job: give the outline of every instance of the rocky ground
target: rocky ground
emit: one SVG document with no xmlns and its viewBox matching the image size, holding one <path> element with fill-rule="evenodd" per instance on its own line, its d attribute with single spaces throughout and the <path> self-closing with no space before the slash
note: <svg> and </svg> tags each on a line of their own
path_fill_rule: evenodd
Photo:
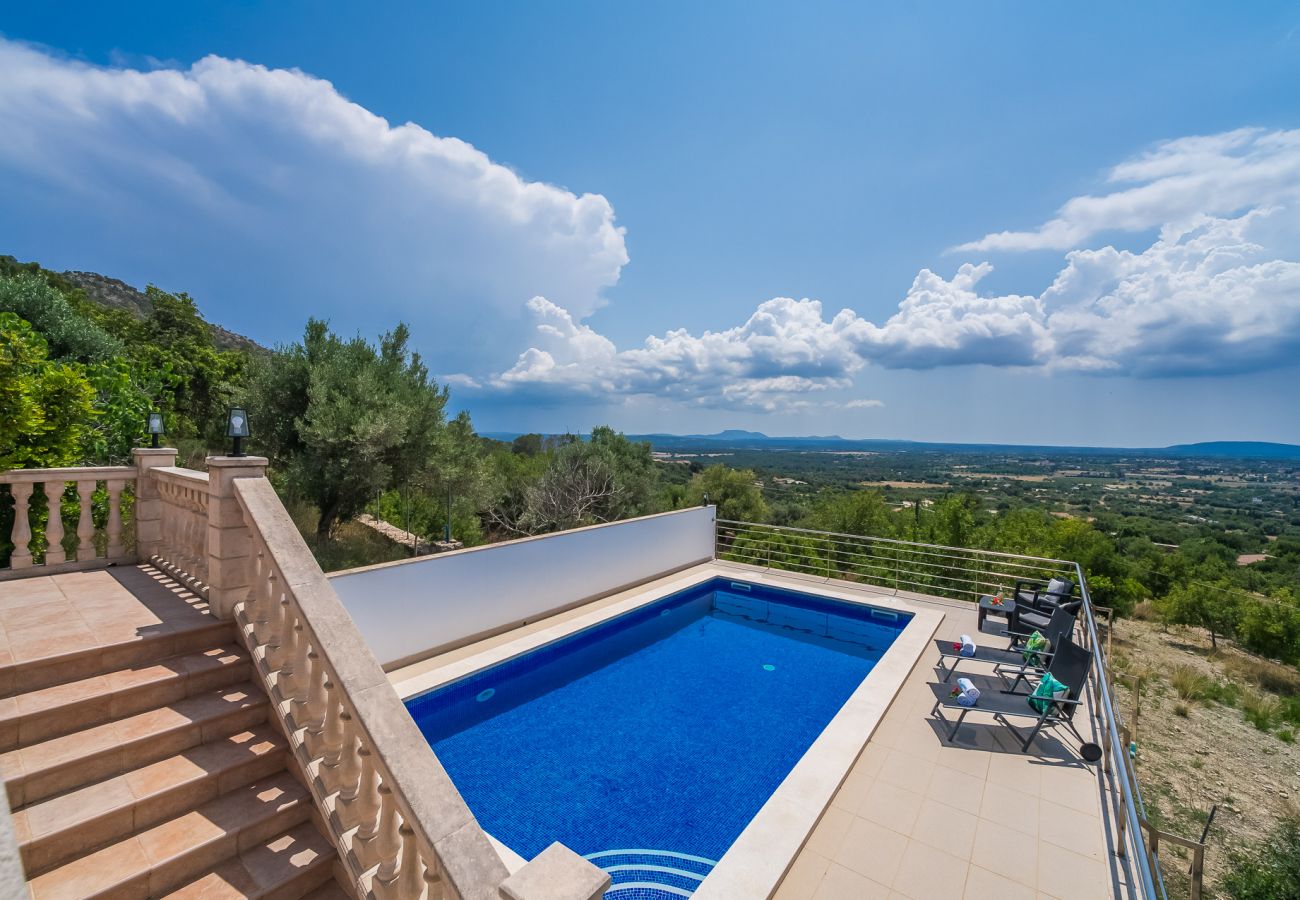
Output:
<svg viewBox="0 0 1300 900">
<path fill-rule="evenodd" d="M 1248 722 L 1247 710 L 1270 709 L 1279 699 L 1300 694 L 1300 671 L 1247 654 L 1221 640 L 1216 651 L 1203 631 L 1131 619 L 1119 623 L 1113 637 L 1114 669 L 1140 679 L 1140 707 L 1137 717 L 1137 771 L 1151 821 L 1163 830 L 1198 840 L 1213 805 L 1219 807 L 1208 837 L 1206 892 L 1211 898 L 1229 864 L 1231 852 L 1260 842 L 1282 817 L 1300 814 L 1300 728 L 1275 716 L 1265 731 Z M 1178 848 L 1161 846 L 1161 858 L 1171 897 L 1187 897 L 1189 856 Z M 1128 721 L 1133 722 L 1134 693 L 1129 678 L 1118 678 L 1118 694 Z"/>
</svg>

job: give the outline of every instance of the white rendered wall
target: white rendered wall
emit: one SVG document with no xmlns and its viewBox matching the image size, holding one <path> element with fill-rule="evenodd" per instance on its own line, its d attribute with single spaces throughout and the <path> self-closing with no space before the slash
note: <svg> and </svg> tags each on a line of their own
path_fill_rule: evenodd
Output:
<svg viewBox="0 0 1300 900">
<path fill-rule="evenodd" d="M 331 576 L 331 583 L 380 662 L 386 666 L 477 635 L 498 630 L 711 558 L 714 550 L 714 507 L 695 508 L 349 571 Z"/>
</svg>

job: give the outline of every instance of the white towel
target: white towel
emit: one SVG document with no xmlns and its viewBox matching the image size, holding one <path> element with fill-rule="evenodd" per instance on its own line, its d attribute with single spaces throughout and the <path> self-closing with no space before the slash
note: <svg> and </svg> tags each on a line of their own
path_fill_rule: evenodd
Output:
<svg viewBox="0 0 1300 900">
<path fill-rule="evenodd" d="M 968 678 L 962 677 L 957 680 L 957 686 L 960 692 L 956 698 L 956 702 L 960 705 L 966 707 L 974 707 L 981 693 Z"/>
<path fill-rule="evenodd" d="M 970 635 L 966 634 L 961 634 L 960 639 L 961 647 L 959 651 L 960 655 L 964 657 L 973 657 L 976 652 L 976 645 Z"/>
</svg>

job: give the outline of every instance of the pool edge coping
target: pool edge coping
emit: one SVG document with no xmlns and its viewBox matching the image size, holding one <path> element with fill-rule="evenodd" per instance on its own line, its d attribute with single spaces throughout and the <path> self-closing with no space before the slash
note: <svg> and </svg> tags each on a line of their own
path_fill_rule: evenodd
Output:
<svg viewBox="0 0 1300 900">
<path fill-rule="evenodd" d="M 607 606 L 393 683 L 400 700 L 406 700 L 555 642 L 675 593 L 715 578 L 733 578 L 806 593 L 824 594 L 832 599 L 907 613 L 913 617 L 757 812 L 691 896 L 700 900 L 770 897 L 778 887 L 912 671 L 944 617 L 941 611 L 915 607 L 899 597 L 822 582 L 783 577 L 783 573 L 723 566 L 711 561 L 652 583 Z"/>
</svg>

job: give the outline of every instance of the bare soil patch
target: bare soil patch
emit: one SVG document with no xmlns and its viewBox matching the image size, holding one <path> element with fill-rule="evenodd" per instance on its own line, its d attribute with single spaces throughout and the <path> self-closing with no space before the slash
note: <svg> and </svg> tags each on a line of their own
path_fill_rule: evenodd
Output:
<svg viewBox="0 0 1300 900">
<path fill-rule="evenodd" d="M 1137 772 L 1150 820 L 1163 830 L 1198 840 L 1213 804 L 1219 807 L 1207 841 L 1206 884 L 1211 897 L 1227 870 L 1231 851 L 1260 843 L 1284 816 L 1300 814 L 1300 745 L 1283 739 L 1299 730 L 1284 721 L 1263 732 L 1248 721 L 1242 707 L 1253 697 L 1268 699 L 1284 696 L 1300 683 L 1300 671 L 1243 652 L 1221 640 L 1217 652 L 1203 631 L 1128 619 L 1119 622 L 1112 637 L 1114 670 L 1140 678 L 1140 706 L 1137 717 Z M 1162 868 L 1173 896 L 1187 897 L 1189 855 L 1177 847 L 1161 845 Z M 1117 693 L 1127 721 L 1133 723 L 1134 696 L 1130 679 L 1117 676 Z M 1180 691 L 1207 694 L 1198 700 L 1180 696 Z"/>
</svg>

